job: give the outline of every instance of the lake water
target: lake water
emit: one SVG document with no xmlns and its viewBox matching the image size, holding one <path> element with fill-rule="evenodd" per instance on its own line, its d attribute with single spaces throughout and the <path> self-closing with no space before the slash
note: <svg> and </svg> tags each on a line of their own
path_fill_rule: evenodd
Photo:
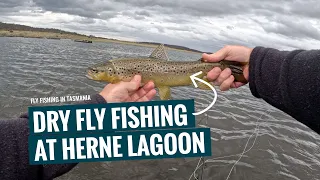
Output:
<svg viewBox="0 0 320 180">
<path fill-rule="evenodd" d="M 207 157 L 199 162 L 199 158 L 188 158 L 153 160 L 89 163 L 82 163 L 58 180 L 110 179 L 114 180 L 131 179 L 145 180 L 168 179 L 205 179 L 226 180 L 231 169 L 244 150 L 245 152 L 230 174 L 229 179 L 235 180 L 239 179 L 268 180 L 278 179 L 313 180 L 320 179 L 320 136 L 292 118 L 261 100 L 254 98 L 247 86 L 227 92 L 218 92 L 218 99 L 215 105 L 204 115 L 197 117 L 197 123 L 199 127 L 210 127 L 212 140 L 212 157 Z M 38 97 L 95 94 L 104 87 L 104 83 L 92 81 L 85 77 L 85 71 L 88 66 L 114 58 L 134 56 L 147 56 L 152 52 L 152 48 L 110 43 L 95 43 L 91 44 L 77 43 L 70 40 L 57 40 L 14 38 L 0 38 L 0 97 L 1 119 L 14 118 L 27 111 L 27 107 L 32 106 L 29 98 Z M 199 90 L 192 87 L 173 88 L 172 95 L 173 99 L 195 99 L 197 109 L 203 109 L 214 99 L 213 94 L 208 91 Z M 171 60 L 195 60 L 200 58 L 200 54 L 169 50 L 168 55 Z M 206 162 L 204 166 L 196 166 L 204 161 Z M 196 176 L 191 176 L 197 167 Z"/>
</svg>

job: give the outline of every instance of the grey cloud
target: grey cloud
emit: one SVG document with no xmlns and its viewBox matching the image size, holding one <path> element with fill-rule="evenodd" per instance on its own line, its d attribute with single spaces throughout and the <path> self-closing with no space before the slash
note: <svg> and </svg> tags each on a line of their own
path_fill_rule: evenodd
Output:
<svg viewBox="0 0 320 180">
<path fill-rule="evenodd" d="M 193 32 L 197 33 L 198 32 L 194 29 L 190 27 L 186 26 L 167 26 L 165 27 L 158 25 L 155 26 L 158 28 L 162 27 L 161 28 L 175 31 L 186 32 Z"/>
<path fill-rule="evenodd" d="M 15 7 L 13 8 L 4 8 L 0 7 L 0 11 L 1 15 L 5 15 L 15 13 L 15 12 L 19 12 L 20 8 Z"/>
<path fill-rule="evenodd" d="M 307 19 L 313 18 L 319 22 L 319 15 L 318 11 L 320 5 L 317 1 L 311 0 L 267 0 L 263 1 L 249 0 L 238 1 L 230 0 L 175 0 L 123 0 L 121 1 L 109 0 L 22 0 L 1 0 L 0 5 L 0 20 L 5 18 L 17 12 L 21 9 L 26 9 L 30 6 L 40 8 L 44 11 L 50 11 L 80 16 L 76 18 L 71 23 L 61 18 L 54 23 L 63 23 L 66 28 L 73 30 L 90 31 L 108 35 L 109 34 L 116 35 L 120 37 L 127 37 L 149 41 L 160 41 L 167 40 L 163 43 L 169 43 L 191 47 L 200 47 L 206 50 L 216 48 L 215 43 L 225 44 L 229 43 L 233 44 L 237 43 L 246 45 L 259 44 L 273 45 L 275 41 L 279 46 L 296 47 L 287 42 L 286 39 L 297 39 L 301 40 L 310 39 L 320 40 L 320 31 L 315 27 L 311 26 Z M 220 34 L 212 35 L 206 31 L 202 33 L 203 27 L 197 27 L 192 25 L 202 24 L 204 18 L 217 20 L 219 18 L 228 22 L 221 25 L 213 21 L 208 21 L 209 25 L 223 31 Z M 238 30 L 251 30 L 261 33 L 249 43 L 246 38 L 241 36 L 235 37 L 231 36 Z M 117 20 L 121 20 L 121 16 L 125 16 L 124 21 L 117 24 L 109 24 L 114 17 Z M 183 39 L 176 37 L 169 37 L 168 33 L 187 36 L 188 38 Z M 237 21 L 252 23 L 252 27 L 241 26 Z M 263 39 L 266 34 L 279 38 L 279 40 L 275 38 L 271 40 Z M 209 40 L 203 40 L 205 36 Z M 258 20 L 253 17 L 259 16 Z M 18 15 L 25 15 L 22 13 L 20 12 Z M 141 24 L 136 22 L 147 22 Z M 43 13 L 39 11 L 36 13 Z M 171 24 L 180 25 L 175 26 Z"/>
<path fill-rule="evenodd" d="M 106 11 L 111 11 L 115 10 L 114 6 L 116 3 L 114 4 L 109 1 L 102 1 L 82 0 L 33 0 L 36 6 L 38 6 L 48 11 L 58 12 L 70 14 L 75 15 L 92 18 L 99 18 L 99 13 Z"/>
<path fill-rule="evenodd" d="M 246 14 L 254 12 L 257 13 L 261 10 L 268 9 L 272 11 L 283 11 L 283 8 L 275 5 L 275 0 L 259 1 L 251 1 L 247 0 L 239 2 L 231 0 L 218 0 L 214 1 L 208 0 L 201 0 L 197 1 L 187 0 L 183 1 L 161 0 L 124 0 L 120 2 L 117 1 L 107 0 L 96 1 L 88 0 L 33 0 L 34 4 L 48 11 L 59 12 L 93 18 L 99 18 L 99 14 L 106 11 L 114 12 L 125 11 L 129 9 L 138 9 L 135 14 L 139 17 L 144 16 L 148 17 L 152 14 L 149 10 L 153 11 L 155 15 L 168 14 L 175 14 L 179 15 L 184 14 L 191 16 L 208 16 L 227 15 Z M 6 0 L 7 4 L 11 4 L 11 6 L 17 6 L 22 0 L 15 0 L 12 2 Z M 285 0 L 277 1 L 277 3 L 288 2 Z"/>
<path fill-rule="evenodd" d="M 28 0 L 1 0 L 0 5 L 1 8 L 12 8 L 24 5 L 24 4 L 28 3 Z"/>
<path fill-rule="evenodd" d="M 28 0 L 1 0 L 0 3 L 0 15 L 7 15 L 12 14 L 14 15 L 15 13 L 20 11 L 21 9 L 30 8 L 31 5 L 32 7 L 33 2 Z"/>
<path fill-rule="evenodd" d="M 230 25 L 226 26 L 227 29 L 232 30 L 234 29 L 234 26 L 228 26 Z"/>
<path fill-rule="evenodd" d="M 161 33 L 165 33 L 165 28 L 161 26 L 156 26 L 156 27 L 160 34 Z"/>
<path fill-rule="evenodd" d="M 117 16 L 119 14 L 111 11 L 105 11 L 103 12 L 102 12 L 98 14 L 99 18 L 103 20 L 107 20 Z"/>
<path fill-rule="evenodd" d="M 151 15 L 148 11 L 144 10 L 140 10 L 142 11 L 135 11 L 135 14 L 142 16 L 150 17 Z"/>
<path fill-rule="evenodd" d="M 143 16 L 136 15 L 132 17 L 137 20 L 142 20 L 146 18 Z"/>
<path fill-rule="evenodd" d="M 128 16 L 132 16 L 134 13 L 130 11 L 124 11 L 120 13 L 123 15 Z"/>
<path fill-rule="evenodd" d="M 196 1 L 188 0 L 183 1 L 161 0 L 124 0 L 121 2 L 125 2 L 129 5 L 155 11 L 159 14 L 176 14 L 181 15 L 183 14 L 193 16 L 194 19 L 197 16 L 220 16 L 222 17 L 226 15 L 246 15 L 250 16 L 263 15 L 268 17 L 276 14 L 296 16 L 302 16 L 306 17 L 319 18 L 320 2 L 311 0 L 310 1 L 300 0 L 266 0 L 262 1 L 248 0 L 237 1 L 231 0 L 217 0 L 213 1 L 209 0 L 200 0 Z"/>
<path fill-rule="evenodd" d="M 87 18 L 82 18 L 82 19 L 78 21 L 78 23 L 85 24 L 93 24 L 97 21 L 95 19 Z"/>
<path fill-rule="evenodd" d="M 319 12 L 320 6 L 319 1 L 315 0 L 311 0 L 313 1 L 296 1 L 292 2 L 289 7 L 292 14 L 298 14 L 303 16 L 310 17 L 318 19 L 320 16 L 319 17 Z"/>
<path fill-rule="evenodd" d="M 138 20 L 142 20 L 146 18 L 147 17 L 151 17 L 151 15 L 148 11 L 144 10 L 140 10 L 142 11 L 135 11 L 133 15 L 134 19 Z"/>
<path fill-rule="evenodd" d="M 139 15 L 139 13 L 130 11 L 125 11 L 121 12 L 122 15 L 130 17 L 136 20 L 141 20 L 145 19 L 145 16 L 143 15 Z"/>
<path fill-rule="evenodd" d="M 229 15 L 246 14 L 261 10 L 268 9 L 276 11 L 284 11 L 283 7 L 277 5 L 286 2 L 290 2 L 290 0 L 280 0 L 254 1 L 246 0 L 242 1 L 226 0 L 217 0 L 213 1 L 209 0 L 201 0 L 195 1 L 189 0 L 183 1 L 161 0 L 125 0 L 121 2 L 125 2 L 128 4 L 138 7 L 143 7 L 143 8 L 156 10 L 159 9 L 159 11 L 168 14 L 187 14 L 197 16 L 208 16 L 225 15 Z"/>
<path fill-rule="evenodd" d="M 183 1 L 179 0 L 178 1 L 166 0 L 122 0 L 121 2 L 112 0 L 65 0 L 33 0 L 35 5 L 49 11 L 59 12 L 93 18 L 99 18 L 100 13 L 107 11 L 115 13 L 129 9 L 139 9 L 134 14 L 138 15 L 136 19 L 140 19 L 144 16 L 148 17 L 152 14 L 149 10 L 158 13 L 155 15 L 168 14 L 185 14 L 191 16 L 219 16 L 223 15 L 260 14 L 269 16 L 275 13 L 298 14 L 305 16 L 318 17 L 318 10 L 320 7 L 319 3 L 315 1 L 308 1 L 308 3 L 302 0 L 298 1 L 288 0 L 267 0 L 263 1 L 245 0 L 241 1 L 227 0 L 217 0 L 213 1 L 209 0 L 200 0 L 196 1 L 188 0 Z M 1 7 L 15 7 L 23 4 L 21 2 L 31 2 L 27 0 L 12 0 L 14 1 L 5 0 L 0 3 Z"/>
<path fill-rule="evenodd" d="M 196 22 L 197 20 L 194 18 L 187 15 L 171 15 L 168 17 L 163 18 L 163 21 L 170 23 L 183 24 L 188 24 L 192 23 L 191 24 Z"/>
<path fill-rule="evenodd" d="M 294 20 L 291 18 L 275 17 L 271 23 L 260 23 L 261 27 L 267 32 L 275 33 L 279 34 L 293 38 L 307 38 L 320 40 L 320 31 L 311 25 L 312 24 L 308 21 L 296 19 Z"/>
<path fill-rule="evenodd" d="M 64 9 L 54 10 L 56 9 L 52 9 L 49 11 L 59 12 L 75 15 L 81 16 L 83 17 L 96 18 L 98 17 L 96 13 L 91 11 L 86 11 L 85 9 L 77 8 L 62 8 Z M 48 8 L 47 10 L 49 10 Z"/>
</svg>

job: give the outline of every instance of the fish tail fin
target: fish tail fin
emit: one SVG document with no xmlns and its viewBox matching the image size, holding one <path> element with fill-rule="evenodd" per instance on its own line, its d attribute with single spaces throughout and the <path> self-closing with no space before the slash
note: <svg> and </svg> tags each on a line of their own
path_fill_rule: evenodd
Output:
<svg viewBox="0 0 320 180">
<path fill-rule="evenodd" d="M 248 63 L 246 62 L 241 62 L 225 60 L 222 60 L 218 63 L 220 63 L 220 67 L 221 69 L 230 68 L 235 79 L 235 82 L 238 82 L 247 83 L 247 81 L 243 74 L 243 66 L 248 65 Z M 198 61 L 204 62 L 203 58 L 202 58 Z M 208 63 L 207 61 L 206 63 Z"/>
<path fill-rule="evenodd" d="M 223 69 L 228 68 L 230 68 L 235 79 L 235 82 L 238 82 L 247 83 L 247 81 L 245 77 L 244 76 L 243 71 L 243 67 L 248 64 L 247 63 L 232 61 L 222 60 L 221 62 L 220 60 L 220 65 L 221 63 Z"/>
</svg>

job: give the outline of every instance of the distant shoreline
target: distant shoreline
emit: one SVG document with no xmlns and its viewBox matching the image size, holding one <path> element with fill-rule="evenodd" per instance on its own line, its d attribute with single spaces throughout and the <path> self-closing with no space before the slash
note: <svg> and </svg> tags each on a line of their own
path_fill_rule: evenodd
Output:
<svg viewBox="0 0 320 180">
<path fill-rule="evenodd" d="M 15 31 L 11 32 L 2 30 L 0 28 L 0 37 L 15 37 L 28 38 L 49 39 L 54 39 L 58 40 L 62 39 L 79 40 L 89 41 L 96 42 L 116 43 L 129 45 L 142 46 L 147 47 L 151 47 L 155 48 L 159 45 L 158 43 L 138 42 L 134 42 L 118 40 L 114 39 L 109 39 L 97 37 L 90 37 L 83 35 L 77 35 L 63 34 L 46 32 L 26 31 Z M 186 49 L 170 47 L 170 45 L 165 45 L 166 47 L 167 48 L 180 51 L 184 51 L 194 53 L 203 53 L 200 51 L 194 50 L 190 49 L 190 50 Z"/>
<path fill-rule="evenodd" d="M 61 39 L 66 39 L 83 41 L 102 42 L 117 43 L 131 45 L 149 47 L 153 47 L 153 48 L 157 47 L 160 43 L 148 42 L 140 42 L 126 41 L 114 39 L 99 37 L 92 36 L 88 36 L 72 32 L 63 31 L 58 29 L 52 29 L 36 28 L 22 25 L 2 23 L 0 21 L 0 37 L 14 37 L 31 38 L 50 39 L 54 39 L 58 40 Z M 194 53 L 203 53 L 200 51 L 181 46 L 166 44 L 165 43 L 166 48 L 167 48 L 180 51 L 184 51 Z"/>
</svg>

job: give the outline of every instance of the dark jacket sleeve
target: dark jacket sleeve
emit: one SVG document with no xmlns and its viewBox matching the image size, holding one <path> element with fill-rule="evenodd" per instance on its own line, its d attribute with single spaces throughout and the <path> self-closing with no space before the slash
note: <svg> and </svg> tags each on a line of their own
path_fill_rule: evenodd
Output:
<svg viewBox="0 0 320 180">
<path fill-rule="evenodd" d="M 28 116 L 27 114 L 23 114 L 20 118 L 11 120 L 0 120 L 0 157 L 1 161 L 0 164 L 0 179 L 3 180 L 21 180 L 19 179 L 28 180 L 50 180 L 63 174 L 69 171 L 78 164 L 67 164 L 45 165 L 29 165 L 28 140 L 29 133 Z M 85 101 L 79 104 L 102 104 L 106 102 L 102 96 L 98 95 L 93 95 L 95 96 L 91 96 L 91 100 Z"/>
<path fill-rule="evenodd" d="M 249 86 L 252 93 L 255 97 L 261 98 L 270 104 L 288 114 L 318 133 L 320 133 L 320 50 L 307 50 L 281 51 L 271 48 L 255 47 L 250 57 L 249 74 Z"/>
</svg>

